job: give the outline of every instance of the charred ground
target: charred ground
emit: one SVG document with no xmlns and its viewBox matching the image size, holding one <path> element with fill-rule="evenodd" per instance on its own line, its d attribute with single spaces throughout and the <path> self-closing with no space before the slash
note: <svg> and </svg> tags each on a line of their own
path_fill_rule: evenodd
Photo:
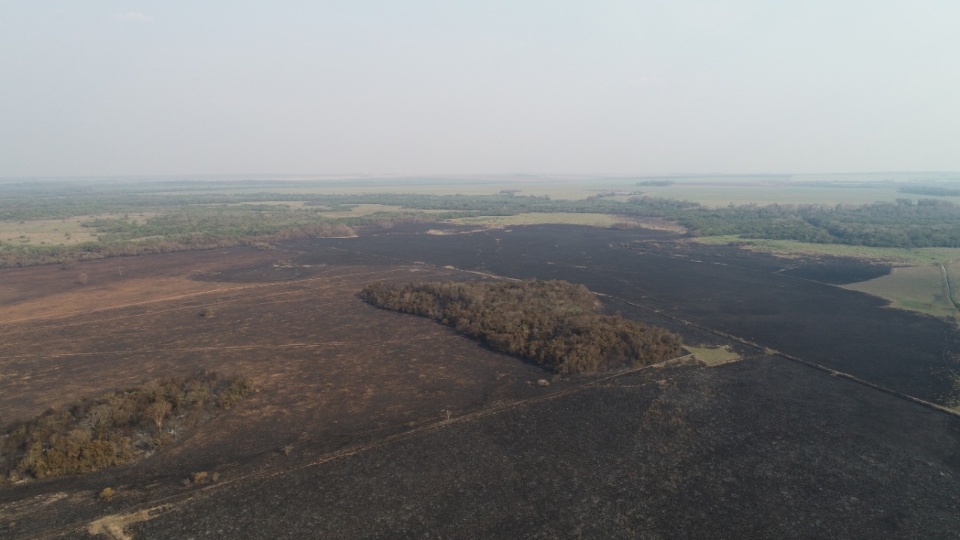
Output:
<svg viewBox="0 0 960 540">
<path fill-rule="evenodd" d="M 945 404 L 952 394 L 946 374 L 957 339 L 952 327 L 936 319 L 887 310 L 879 300 L 832 286 L 810 272 L 824 261 L 784 261 L 735 249 L 693 247 L 666 233 L 541 226 L 469 234 L 429 235 L 414 227 L 359 238 L 291 241 L 270 252 L 244 248 L 103 260 L 64 270 L 53 267 L 3 271 L 0 326 L 6 349 L 0 360 L 0 415 L 5 421 L 37 414 L 50 406 L 158 377 L 190 374 L 199 367 L 251 377 L 260 391 L 183 441 L 139 463 L 85 475 L 24 484 L 0 490 L 0 531 L 13 538 L 82 537 L 111 523 L 137 538 L 230 537 L 604 537 L 798 537 L 957 536 L 956 508 L 960 505 L 960 424 L 955 416 L 783 359 L 770 348 L 833 367 L 912 396 Z M 687 344 L 733 347 L 744 360 L 711 369 L 689 359 L 615 376 L 557 378 L 533 365 L 490 351 L 431 321 L 375 309 L 355 295 L 367 282 L 493 279 L 482 272 L 518 278 L 565 279 L 599 291 L 608 310 L 680 333 Z M 887 269 L 844 262 L 846 276 L 878 275 Z M 219 473 L 217 483 L 183 485 L 198 472 Z M 118 492 L 108 503 L 95 496 L 108 485 Z M 87 285 L 75 283 L 79 271 L 88 275 Z"/>
<path fill-rule="evenodd" d="M 416 229 L 355 239 L 314 241 L 314 245 L 381 255 L 402 260 L 421 260 L 437 265 L 484 271 L 515 278 L 560 279 L 585 285 L 592 290 L 648 309 L 726 333 L 837 370 L 847 372 L 885 387 L 946 406 L 958 398 L 954 380 L 960 369 L 960 336 L 955 323 L 913 313 L 883 308 L 887 301 L 833 286 L 886 274 L 890 267 L 839 259 L 784 259 L 731 246 L 705 246 L 684 241 L 679 235 L 657 231 L 623 231 L 571 226 L 533 226 L 471 234 L 433 237 L 417 234 Z"/>
</svg>

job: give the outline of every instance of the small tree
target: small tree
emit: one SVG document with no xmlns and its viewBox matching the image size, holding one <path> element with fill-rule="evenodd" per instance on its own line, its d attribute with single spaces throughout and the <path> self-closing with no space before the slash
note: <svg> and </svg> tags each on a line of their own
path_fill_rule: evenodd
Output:
<svg viewBox="0 0 960 540">
<path fill-rule="evenodd" d="M 84 273 L 80 273 L 77 279 L 77 283 L 81 285 L 87 285 L 89 280 L 88 274 Z"/>
<path fill-rule="evenodd" d="M 157 427 L 158 431 L 162 429 L 162 423 L 166 416 L 170 411 L 172 407 L 170 403 L 164 400 L 157 401 L 149 405 L 144 411 L 144 415 L 148 418 L 153 420 Z"/>
</svg>

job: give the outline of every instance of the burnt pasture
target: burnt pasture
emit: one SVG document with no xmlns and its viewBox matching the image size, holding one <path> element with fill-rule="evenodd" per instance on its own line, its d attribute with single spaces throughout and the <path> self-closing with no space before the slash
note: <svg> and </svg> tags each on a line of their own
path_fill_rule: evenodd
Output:
<svg viewBox="0 0 960 540">
<path fill-rule="evenodd" d="M 463 538 L 811 538 L 957 537 L 956 508 L 960 501 L 960 426 L 954 417 L 770 356 L 713 369 L 647 372 L 621 377 L 552 399 L 539 400 L 463 422 L 455 422 L 382 446 L 273 477 L 251 479 L 193 500 L 129 529 L 138 537 L 163 539 L 205 535 L 259 538 L 341 537 L 360 538 L 454 537 Z"/>
<path fill-rule="evenodd" d="M 943 405 L 955 400 L 954 373 L 960 369 L 953 355 L 960 352 L 960 337 L 953 323 L 918 314 L 885 308 L 884 300 L 830 285 L 853 279 L 868 279 L 889 271 L 883 267 L 841 259 L 787 260 L 730 246 L 707 246 L 686 242 L 674 234 L 657 231 L 615 230 L 574 226 L 530 226 L 468 234 L 437 236 L 412 231 L 395 231 L 358 238 L 313 241 L 319 250 L 344 249 L 360 253 L 489 272 L 516 278 L 560 279 L 585 285 L 592 290 L 716 330 L 871 381 L 882 386 Z"/>
<path fill-rule="evenodd" d="M 191 432 L 187 438 L 142 461 L 89 474 L 0 487 L 0 535 L 33 538 L 65 527 L 72 531 L 100 515 L 145 502 L 192 495 L 181 482 L 198 472 L 217 473 L 224 482 L 261 471 L 290 467 L 345 448 L 374 442 L 439 420 L 519 398 L 548 394 L 569 384 L 563 380 L 542 388 L 536 380 L 551 375 L 540 368 L 485 349 L 431 321 L 376 309 L 360 300 L 356 293 L 372 280 L 475 279 L 468 274 L 416 265 L 369 266 L 294 261 L 297 253 L 238 248 L 199 253 L 182 253 L 81 263 L 77 270 L 90 274 L 88 285 L 74 284 L 67 273 L 53 266 L 0 272 L 14 300 L 0 309 L 0 331 L 5 347 L 0 359 L 0 417 L 5 422 L 36 415 L 48 408 L 164 377 L 193 374 L 200 369 L 252 378 L 258 391 L 241 404 Z M 97 501 L 95 494 L 109 485 L 120 494 L 109 505 Z M 66 277 L 66 286 L 43 288 L 44 283 L 60 283 Z"/>
<path fill-rule="evenodd" d="M 268 252 L 242 248 L 96 261 L 65 270 L 52 267 L 0 271 L 0 338 L 0 417 L 23 418 L 75 398 L 201 368 L 252 377 L 259 392 L 182 440 L 142 461 L 85 475 L 0 487 L 0 536 L 14 538 L 81 538 L 102 517 L 132 538 L 476 537 L 593 538 L 736 537 L 957 537 L 956 509 L 960 503 L 960 424 L 955 416 L 765 353 L 765 345 L 823 364 L 849 362 L 849 372 L 904 391 L 940 384 L 939 374 L 922 370 L 955 339 L 936 320 L 883 309 L 881 301 L 798 276 L 814 262 L 784 261 L 731 248 L 690 246 L 670 234 L 571 227 L 533 227 L 468 234 L 428 235 L 412 226 L 358 239 L 295 241 Z M 366 283 L 493 279 L 446 265 L 517 277 L 564 278 L 606 294 L 604 308 L 676 331 L 691 345 L 731 345 L 745 360 L 711 368 L 687 359 L 616 376 L 555 377 L 531 364 L 489 350 L 432 321 L 372 308 L 356 295 Z M 892 353 L 886 365 L 867 354 L 896 346 L 909 332 L 908 323 L 917 325 L 919 358 Z M 867 341 L 844 358 L 829 347 L 848 333 Z M 752 339 L 758 346 L 730 341 L 712 329 Z M 832 281 L 884 269 L 854 267 Z M 96 497 L 105 486 L 117 492 L 109 502 Z M 190 482 L 201 472 L 218 480 Z M 86 285 L 75 283 L 79 272 L 89 275 Z"/>
</svg>

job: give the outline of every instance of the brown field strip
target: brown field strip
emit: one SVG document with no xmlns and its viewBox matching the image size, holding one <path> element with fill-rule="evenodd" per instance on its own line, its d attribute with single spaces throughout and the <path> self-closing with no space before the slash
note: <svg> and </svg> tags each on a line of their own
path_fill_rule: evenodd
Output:
<svg viewBox="0 0 960 540">
<path fill-rule="evenodd" d="M 0 311 L 0 324 L 13 324 L 83 315 L 85 316 L 100 312 L 174 301 L 228 292 L 257 290 L 276 287 L 330 280 L 328 275 L 289 281 L 250 284 L 239 284 L 232 286 L 210 288 L 144 300 L 69 311 L 55 311 L 51 313 L 23 316 L 22 311 L 32 313 L 50 309 L 57 306 L 73 305 L 85 300 L 109 295 L 111 298 L 115 295 L 123 296 L 147 287 L 155 287 L 158 282 L 154 280 L 144 280 L 140 283 L 130 283 L 130 291 L 120 290 L 97 290 L 81 293 L 60 295 L 45 301 L 7 307 Z M 176 286 L 182 289 L 200 289 L 197 285 L 205 283 L 187 279 L 167 279 L 169 288 Z M 351 278 L 384 273 L 383 271 L 372 271 L 336 277 Z M 287 291 L 275 294 L 290 294 L 297 291 Z M 18 319 L 8 318 L 17 316 L 22 317 Z"/>
</svg>

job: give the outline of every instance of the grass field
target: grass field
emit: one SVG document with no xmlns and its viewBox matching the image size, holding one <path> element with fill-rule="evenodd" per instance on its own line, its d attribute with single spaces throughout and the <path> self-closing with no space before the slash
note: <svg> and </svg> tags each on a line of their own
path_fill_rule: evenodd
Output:
<svg viewBox="0 0 960 540">
<path fill-rule="evenodd" d="M 894 268 L 889 275 L 864 282 L 843 286 L 848 289 L 863 292 L 884 298 L 892 302 L 890 307 L 916 311 L 939 317 L 956 317 L 958 313 L 949 297 L 943 273 L 940 265 L 929 265 Z M 952 273 L 956 274 L 958 270 L 955 263 L 951 268 Z"/>
<path fill-rule="evenodd" d="M 82 223 L 98 218 L 109 219 L 121 217 L 121 214 L 103 214 L 94 216 L 79 216 L 61 219 L 47 219 L 18 221 L 0 220 L 0 243 L 39 245 L 69 245 L 93 241 L 97 240 L 95 228 L 82 227 Z M 128 214 L 131 219 L 141 221 L 158 214 L 155 212 L 141 212 Z"/>
<path fill-rule="evenodd" d="M 683 347 L 692 354 L 695 359 L 711 367 L 739 361 L 742 360 L 741 355 L 733 350 L 729 344 L 721 347 L 713 346 L 700 346 L 698 347 L 687 345 Z"/>
<path fill-rule="evenodd" d="M 0 242 L 16 244 L 38 244 L 61 245 L 73 244 L 97 240 L 92 229 L 81 227 L 81 222 L 86 221 L 89 217 L 74 217 L 65 219 L 52 219 L 21 221 L 0 221 Z"/>
<path fill-rule="evenodd" d="M 858 258 L 864 260 L 907 265 L 920 265 L 946 263 L 960 260 L 960 248 L 885 248 L 853 245 L 808 243 L 786 240 L 742 239 L 737 235 L 703 237 L 694 240 L 700 243 L 718 245 L 734 242 L 740 243 L 743 248 L 766 252 L 787 257 L 798 255 L 821 255 Z"/>
<path fill-rule="evenodd" d="M 955 288 L 960 282 L 960 248 L 881 248 L 832 244 L 816 244 L 777 240 L 742 240 L 736 236 L 698 237 L 697 242 L 708 244 L 726 244 L 732 242 L 744 242 L 743 248 L 766 252 L 785 257 L 803 256 L 830 256 L 849 257 L 896 265 L 889 275 L 864 282 L 843 286 L 849 289 L 867 293 L 889 300 L 893 308 L 912 310 L 938 317 L 954 317 L 959 315 L 948 295 L 941 265 L 946 269 Z"/>
</svg>

